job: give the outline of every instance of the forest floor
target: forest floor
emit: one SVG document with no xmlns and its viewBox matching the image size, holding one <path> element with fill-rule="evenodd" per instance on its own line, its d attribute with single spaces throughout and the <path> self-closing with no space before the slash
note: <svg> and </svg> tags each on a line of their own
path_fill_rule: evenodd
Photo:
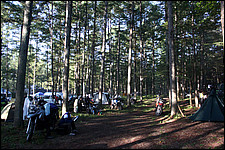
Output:
<svg viewBox="0 0 225 150">
<path fill-rule="evenodd" d="M 37 131 L 33 137 L 31 142 L 26 142 L 26 138 L 25 131 L 17 131 L 11 132 L 1 129 L 1 149 L 15 148 L 20 149 L 210 149 L 224 149 L 224 122 L 192 122 L 188 117 L 196 111 L 197 109 L 187 107 L 189 101 L 181 101 L 180 105 L 186 117 L 177 117 L 173 119 L 167 120 L 169 113 L 168 107 L 161 116 L 156 116 L 154 110 L 155 103 L 145 99 L 141 105 L 139 102 L 131 107 L 120 111 L 114 110 L 106 111 L 100 116 L 90 117 L 85 119 L 81 117 L 79 121 L 75 123 L 79 132 L 76 136 L 64 135 L 59 135 L 53 131 L 54 139 L 44 139 L 44 134 Z M 14 139 L 7 137 L 6 133 L 11 135 L 14 134 Z M 1 123 L 1 126 L 6 126 L 7 123 Z"/>
</svg>

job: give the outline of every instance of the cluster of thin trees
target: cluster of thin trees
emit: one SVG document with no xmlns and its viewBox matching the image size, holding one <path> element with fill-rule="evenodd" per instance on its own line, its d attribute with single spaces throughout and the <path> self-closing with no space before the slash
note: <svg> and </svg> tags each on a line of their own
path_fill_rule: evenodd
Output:
<svg viewBox="0 0 225 150">
<path fill-rule="evenodd" d="M 5 1 L 2 5 L 2 19 L 1 24 L 8 27 L 13 23 L 18 22 L 17 26 L 21 27 L 21 35 L 19 49 L 18 64 L 18 68 L 16 69 L 9 69 L 12 64 L 9 56 L 10 50 L 7 44 L 11 42 L 6 38 L 1 38 L 2 42 L 1 49 L 3 53 L 5 66 L 1 70 L 1 81 L 5 81 L 3 85 L 8 88 L 13 78 L 8 77 L 11 71 L 17 70 L 16 81 L 16 107 L 14 117 L 14 124 L 16 127 L 23 125 L 22 118 L 22 111 L 25 86 L 29 88 L 33 80 L 33 86 L 40 84 L 40 87 L 46 86 L 46 88 L 51 89 L 53 96 L 55 91 L 63 91 L 63 98 L 62 113 L 66 112 L 68 108 L 67 103 L 69 93 L 84 96 L 89 93 L 99 92 L 100 100 L 103 92 L 109 92 L 111 96 L 126 93 L 127 97 L 127 105 L 130 106 L 130 102 L 131 94 L 134 93 L 135 98 L 139 94 L 141 101 L 143 95 L 160 93 L 169 96 L 171 109 L 171 117 L 177 113 L 177 100 L 186 93 L 194 90 L 195 98 L 195 105 L 198 106 L 197 95 L 197 90 L 202 89 L 206 89 L 208 84 L 223 83 L 223 55 L 224 31 L 223 12 L 224 6 L 223 2 L 206 1 L 202 2 L 188 1 L 172 1 L 153 3 L 150 1 L 130 1 L 126 2 L 114 1 L 68 1 L 64 2 L 52 1 L 47 2 L 37 1 L 21 2 L 21 7 L 24 13 L 22 19 L 13 13 L 21 10 L 19 6 Z M 48 49 L 44 52 L 40 50 L 40 43 L 47 43 Z M 7 18 L 7 11 L 10 13 L 11 20 Z M 31 42 L 31 41 L 35 41 L 36 49 Z M 192 97 L 190 97 L 190 105 L 192 105 Z M 2 33 L 2 35 L 8 35 L 8 33 Z M 14 10 L 11 6 L 15 6 Z M 9 8 L 13 10 L 9 12 Z"/>
</svg>

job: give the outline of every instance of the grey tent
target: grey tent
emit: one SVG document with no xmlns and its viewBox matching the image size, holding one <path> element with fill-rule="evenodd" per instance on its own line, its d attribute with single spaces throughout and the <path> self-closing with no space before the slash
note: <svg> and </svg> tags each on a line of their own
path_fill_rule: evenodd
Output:
<svg viewBox="0 0 225 150">
<path fill-rule="evenodd" d="M 205 101 L 198 111 L 197 111 L 190 117 L 189 118 L 194 121 L 202 121 L 219 122 L 224 122 L 224 105 L 217 96 L 216 94 L 211 94 Z"/>
</svg>

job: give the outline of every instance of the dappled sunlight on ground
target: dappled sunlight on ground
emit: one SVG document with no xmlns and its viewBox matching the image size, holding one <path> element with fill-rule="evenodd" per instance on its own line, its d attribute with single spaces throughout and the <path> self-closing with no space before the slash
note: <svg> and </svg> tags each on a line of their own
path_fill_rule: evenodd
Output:
<svg viewBox="0 0 225 150">
<path fill-rule="evenodd" d="M 67 149 L 110 149 L 160 149 L 187 149 L 224 148 L 224 122 L 193 122 L 186 117 L 180 117 L 168 120 L 169 115 L 169 111 L 165 110 L 162 116 L 155 116 L 154 107 L 155 106 L 154 99 L 145 101 L 141 104 L 135 104 L 130 110 L 108 113 L 105 112 L 105 116 L 91 118 L 82 120 L 76 124 L 79 134 L 72 136 L 67 135 L 63 136 L 57 136 L 56 138 L 48 140 L 42 144 L 37 145 L 27 144 L 20 148 L 32 149 L 34 148 L 43 149 L 41 148 L 50 149 L 60 149 L 58 148 Z M 189 116 L 197 110 L 189 108 L 184 110 L 185 115 Z M 146 112 L 143 110 L 150 110 Z"/>
</svg>

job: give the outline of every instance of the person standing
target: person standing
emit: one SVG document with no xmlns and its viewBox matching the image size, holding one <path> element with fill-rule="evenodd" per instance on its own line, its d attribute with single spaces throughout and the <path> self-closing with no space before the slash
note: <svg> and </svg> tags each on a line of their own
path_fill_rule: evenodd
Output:
<svg viewBox="0 0 225 150">
<path fill-rule="evenodd" d="M 204 98 L 203 91 L 201 89 L 199 92 L 200 107 L 202 106 L 204 102 Z"/>
</svg>

